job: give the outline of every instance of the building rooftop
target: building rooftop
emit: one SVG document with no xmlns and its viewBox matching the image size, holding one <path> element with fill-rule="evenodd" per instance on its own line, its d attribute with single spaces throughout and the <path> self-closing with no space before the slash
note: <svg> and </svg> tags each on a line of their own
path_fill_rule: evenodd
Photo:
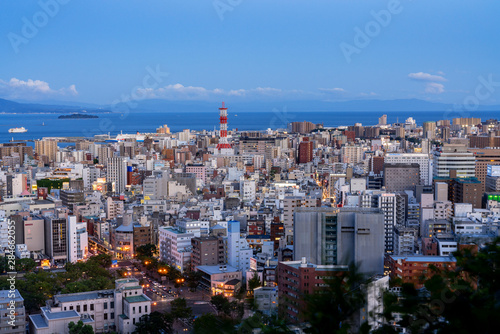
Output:
<svg viewBox="0 0 500 334">
<path fill-rule="evenodd" d="M 54 300 L 63 303 L 78 301 L 85 300 L 89 300 L 103 298 L 108 298 L 107 294 L 112 295 L 113 295 L 113 290 L 101 290 L 99 291 L 94 291 L 78 293 L 70 294 L 63 294 L 54 296 Z"/>
<path fill-rule="evenodd" d="M 8 296 L 10 295 L 9 290 L 0 290 L 0 300 L 5 299 L 12 300 L 12 298 Z M 18 302 L 22 301 L 24 300 L 17 289 L 14 290 L 15 301 Z M 2 302 L 4 302 L 3 300 Z"/>
<path fill-rule="evenodd" d="M 456 260 L 454 257 L 444 256 L 427 256 L 419 255 L 399 256 L 395 256 L 391 255 L 391 258 L 397 261 L 398 260 L 403 260 L 413 262 L 456 262 Z"/>
<path fill-rule="evenodd" d="M 140 295 L 136 296 L 132 296 L 123 298 L 128 302 L 130 303 L 134 303 L 150 301 L 152 300 L 148 297 L 144 295 Z"/>
<path fill-rule="evenodd" d="M 57 312 L 49 312 L 51 311 L 44 307 L 42 307 L 42 311 L 47 319 L 50 320 L 55 320 L 69 318 L 77 317 L 80 318 L 80 316 L 78 312 L 74 310 L 65 311 Z"/>
<path fill-rule="evenodd" d="M 231 266 L 227 265 L 225 265 L 226 269 L 224 270 L 222 270 L 219 268 L 223 266 L 217 265 L 212 265 L 214 266 L 209 265 L 205 265 L 203 266 L 197 266 L 198 271 L 202 271 L 211 275 L 215 274 L 219 274 L 227 272 L 235 272 L 239 271 L 235 268 Z"/>
<path fill-rule="evenodd" d="M 37 315 L 30 315 L 29 317 L 35 328 L 40 329 L 44 328 L 48 328 L 48 324 L 46 322 L 44 317 L 40 314 L 35 314 Z"/>
</svg>

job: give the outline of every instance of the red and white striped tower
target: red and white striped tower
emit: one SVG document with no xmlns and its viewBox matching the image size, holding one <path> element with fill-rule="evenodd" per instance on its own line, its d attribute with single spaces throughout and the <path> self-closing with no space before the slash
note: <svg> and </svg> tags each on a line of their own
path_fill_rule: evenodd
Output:
<svg viewBox="0 0 500 334">
<path fill-rule="evenodd" d="M 217 146 L 217 150 L 220 155 L 230 155 L 234 153 L 234 152 L 231 146 L 228 141 L 227 132 L 227 109 L 224 102 L 222 102 L 222 106 L 219 110 L 220 116 L 220 123 L 219 142 Z"/>
</svg>

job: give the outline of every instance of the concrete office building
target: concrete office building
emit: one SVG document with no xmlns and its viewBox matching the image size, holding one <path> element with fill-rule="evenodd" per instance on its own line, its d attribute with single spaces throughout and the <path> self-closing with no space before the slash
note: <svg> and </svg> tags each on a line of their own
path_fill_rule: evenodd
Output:
<svg viewBox="0 0 500 334">
<path fill-rule="evenodd" d="M 24 304 L 24 300 L 17 289 L 14 289 L 12 293 L 10 290 L 0 290 L 0 333 L 13 334 L 22 334 L 26 333 L 26 316 Z M 8 322 L 14 321 L 14 327 Z M 12 314 L 14 318 L 10 318 Z"/>
<path fill-rule="evenodd" d="M 434 158 L 433 174 L 434 178 L 438 177 L 447 178 L 452 177 L 451 171 L 456 171 L 456 177 L 462 178 L 475 176 L 475 158 L 472 152 L 468 152 L 466 145 L 454 144 L 444 144 L 444 146 L 434 152 L 433 160 Z"/>
<path fill-rule="evenodd" d="M 388 164 L 419 164 L 420 181 L 422 185 L 432 185 L 433 165 L 433 160 L 429 158 L 429 154 L 421 153 L 387 153 L 384 158 L 384 162 Z"/>
<path fill-rule="evenodd" d="M 310 262 L 320 265 L 345 265 L 352 263 L 359 265 L 360 272 L 372 274 L 383 272 L 384 241 L 384 225 L 383 214 L 379 209 L 365 208 L 343 208 L 339 209 L 325 208 L 299 208 L 295 213 L 294 246 L 294 256 L 295 262 L 304 257 L 308 258 Z"/>
<path fill-rule="evenodd" d="M 57 265 L 62 265 L 67 262 L 68 258 L 68 232 L 67 228 L 68 224 L 66 218 L 57 218 L 51 214 L 47 216 L 43 217 L 44 221 L 44 227 L 45 249 L 46 255 L 50 257 L 53 263 Z"/>
<path fill-rule="evenodd" d="M 192 252 L 191 261 L 191 265 L 194 271 L 197 266 L 204 265 L 217 265 L 225 263 L 225 245 L 224 241 L 222 237 L 208 236 L 210 237 L 196 237 L 191 239 Z"/>
<path fill-rule="evenodd" d="M 415 191 L 415 187 L 420 183 L 420 173 L 418 164 L 392 164 L 386 163 L 384 167 L 384 183 L 387 191 L 392 192 L 402 191 L 406 190 L 410 190 Z"/>
</svg>

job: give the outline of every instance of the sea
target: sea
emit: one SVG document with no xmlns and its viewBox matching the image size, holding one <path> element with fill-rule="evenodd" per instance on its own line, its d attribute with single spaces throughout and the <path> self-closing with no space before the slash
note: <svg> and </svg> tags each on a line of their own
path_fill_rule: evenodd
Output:
<svg viewBox="0 0 500 334">
<path fill-rule="evenodd" d="M 58 119 L 59 114 L 0 114 L 0 144 L 11 141 L 39 139 L 45 137 L 92 137 L 98 134 L 108 134 L 112 136 L 121 133 L 155 133 L 157 128 L 165 124 L 170 128 L 171 132 L 178 132 L 185 129 L 198 130 L 210 130 L 217 129 L 219 119 L 218 112 L 197 112 L 193 113 L 179 112 L 143 112 L 136 111 L 125 114 L 115 113 L 108 113 L 98 114 L 99 118 L 95 119 Z M 459 117 L 479 117 L 483 120 L 500 118 L 500 111 L 480 111 L 470 112 L 466 114 L 453 112 L 407 112 L 350 112 L 288 112 L 284 110 L 277 110 L 270 112 L 248 112 L 228 113 L 228 128 L 242 130 L 258 130 L 263 131 L 269 129 L 286 128 L 289 122 L 308 121 L 315 123 L 321 123 L 326 127 L 334 127 L 359 123 L 365 126 L 376 125 L 380 116 L 386 113 L 388 123 L 403 122 L 409 117 L 413 117 L 419 126 L 426 121 L 434 121 Z M 23 133 L 8 133 L 9 128 L 24 127 L 29 131 Z"/>
</svg>

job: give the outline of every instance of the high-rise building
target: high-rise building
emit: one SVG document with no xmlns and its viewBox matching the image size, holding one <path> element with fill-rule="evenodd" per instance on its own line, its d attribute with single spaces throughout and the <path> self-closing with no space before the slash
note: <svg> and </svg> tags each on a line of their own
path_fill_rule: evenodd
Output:
<svg viewBox="0 0 500 334">
<path fill-rule="evenodd" d="M 436 122 L 432 121 L 428 121 L 423 123 L 423 137 L 426 138 L 431 139 L 435 139 L 436 131 Z"/>
<path fill-rule="evenodd" d="M 35 143 L 35 152 L 40 156 L 45 156 L 48 158 L 48 162 L 55 162 L 56 160 L 56 156 L 58 149 L 57 145 L 57 141 L 52 139 L 43 139 L 41 140 L 36 140 Z"/>
<path fill-rule="evenodd" d="M 345 163 L 349 163 L 356 164 L 362 162 L 363 158 L 364 151 L 363 147 L 359 146 L 343 146 L 341 150 L 342 162 Z"/>
<path fill-rule="evenodd" d="M 500 150 L 496 149 L 473 149 L 469 148 L 467 152 L 471 152 L 474 156 L 475 160 L 475 177 L 481 182 L 483 191 L 485 191 L 486 175 L 487 177 L 488 166 L 500 165 Z"/>
<path fill-rule="evenodd" d="M 382 115 L 380 118 L 379 116 L 378 123 L 380 125 L 387 125 L 387 115 L 383 114 L 385 115 Z"/>
<path fill-rule="evenodd" d="M 301 163 L 307 163 L 313 160 L 313 142 L 309 140 L 311 139 L 308 137 L 304 137 L 302 142 L 299 144 L 298 155 L 298 162 Z"/>
<path fill-rule="evenodd" d="M 253 255 L 253 250 L 249 247 L 247 239 L 241 236 L 240 227 L 240 221 L 229 221 L 227 231 L 227 263 L 231 266 L 241 271 L 245 277 L 247 271 L 249 271 L 250 267 L 250 259 Z"/>
<path fill-rule="evenodd" d="M 191 265 L 193 271 L 197 266 L 204 265 L 216 265 L 225 263 L 225 245 L 224 241 L 222 237 L 208 236 L 210 237 L 196 237 L 191 239 L 192 250 Z"/>
<path fill-rule="evenodd" d="M 429 158 L 429 155 L 424 153 L 387 153 L 384 158 L 385 163 L 390 164 L 413 164 L 415 163 L 419 165 L 420 180 L 421 184 L 426 185 L 431 185 L 432 183 L 433 164 L 433 160 Z"/>
<path fill-rule="evenodd" d="M 305 207 L 317 207 L 316 199 L 311 197 L 290 196 L 283 199 L 283 215 L 284 233 L 288 244 L 291 243 L 294 231 L 294 215 L 296 208 Z"/>
<path fill-rule="evenodd" d="M 420 183 L 420 168 L 418 164 L 394 164 L 386 163 L 384 167 L 384 183 L 387 191 L 393 192 L 397 191 L 401 191 L 410 190 L 415 191 L 415 187 Z"/>
<path fill-rule="evenodd" d="M 456 177 L 475 177 L 476 159 L 473 153 L 468 151 L 466 146 L 461 144 L 445 144 L 438 150 L 434 151 L 433 161 L 434 159 L 433 173 L 433 177 L 448 178 L 451 176 L 449 171 L 456 170 Z"/>
<path fill-rule="evenodd" d="M 127 161 L 122 157 L 118 157 L 114 157 L 108 158 L 107 163 L 107 181 L 111 183 L 113 188 L 113 192 L 118 194 L 124 192 L 126 187 L 127 179 Z"/>
<path fill-rule="evenodd" d="M 296 261 L 304 257 L 308 258 L 310 262 L 321 265 L 347 265 L 353 263 L 359 266 L 359 271 L 368 274 L 383 273 L 384 243 L 384 225 L 383 214 L 379 209 L 365 208 L 342 208 L 338 209 L 328 208 L 299 208 L 295 211 L 294 232 L 294 257 Z"/>
<path fill-rule="evenodd" d="M 44 233 L 45 237 L 45 250 L 46 254 L 50 257 L 54 264 L 61 265 L 68 261 L 68 223 L 66 218 L 57 218 L 52 215 L 48 215 L 43 217 L 45 224 L 45 229 Z"/>
<path fill-rule="evenodd" d="M 88 235 L 85 222 L 77 223 L 76 216 L 69 216 L 68 219 L 68 262 L 75 263 L 80 260 L 84 260 L 88 254 Z"/>
</svg>

